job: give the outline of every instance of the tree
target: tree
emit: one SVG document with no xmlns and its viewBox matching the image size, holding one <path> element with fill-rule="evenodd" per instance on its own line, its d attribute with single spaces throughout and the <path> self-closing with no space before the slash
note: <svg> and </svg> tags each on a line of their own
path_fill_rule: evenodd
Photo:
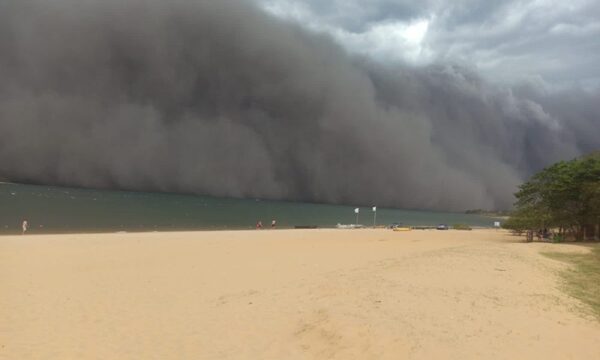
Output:
<svg viewBox="0 0 600 360">
<path fill-rule="evenodd" d="M 548 228 L 558 228 L 560 232 L 567 232 L 571 234 L 577 239 L 585 238 L 585 229 L 590 226 L 600 227 L 600 153 L 596 153 L 587 156 L 569 161 L 561 161 L 537 173 L 528 181 L 521 185 L 515 196 L 517 200 L 515 204 L 516 210 L 504 227 L 516 230 L 532 230 Z"/>
</svg>

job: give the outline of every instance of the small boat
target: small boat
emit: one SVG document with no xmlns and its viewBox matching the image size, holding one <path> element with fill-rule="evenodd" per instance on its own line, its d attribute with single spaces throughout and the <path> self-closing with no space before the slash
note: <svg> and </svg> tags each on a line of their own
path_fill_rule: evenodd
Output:
<svg viewBox="0 0 600 360">
<path fill-rule="evenodd" d="M 397 227 L 393 228 L 393 231 L 409 231 L 413 230 L 409 227 Z"/>
<path fill-rule="evenodd" d="M 355 229 L 364 228 L 364 225 L 356 224 L 342 224 L 338 223 L 336 226 L 336 228 L 341 229 Z"/>
</svg>

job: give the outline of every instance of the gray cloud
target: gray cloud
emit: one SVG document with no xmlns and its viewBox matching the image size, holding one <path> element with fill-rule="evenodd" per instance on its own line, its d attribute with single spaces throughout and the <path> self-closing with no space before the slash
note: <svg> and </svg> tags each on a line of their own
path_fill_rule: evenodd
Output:
<svg viewBox="0 0 600 360">
<path fill-rule="evenodd" d="M 256 0 L 261 4 L 272 9 L 280 16 L 297 20 L 302 24 L 309 24 L 312 29 L 332 34 L 350 51 L 368 55 L 382 62 L 402 60 L 422 64 L 457 62 L 477 67 L 486 78 L 512 84 L 520 81 L 525 77 L 541 76 L 547 81 L 558 84 L 600 88 L 600 41 L 600 3 L 592 0 L 577 0 L 568 2 L 511 0 L 507 1 L 465 0 L 451 2 L 434 0 L 419 2 L 400 0 L 374 0 L 366 2 L 357 0 L 343 0 L 328 2 L 309 0 Z M 388 27 L 389 36 L 372 36 L 372 32 L 385 24 L 396 24 L 400 29 L 417 21 L 428 21 L 427 33 L 419 45 L 417 55 L 395 38 Z M 371 45 L 367 46 L 356 38 L 366 38 Z M 294 13 L 288 9 L 303 8 L 301 13 Z M 379 51 L 383 47 L 386 51 Z"/>
<path fill-rule="evenodd" d="M 533 171 L 556 160 L 571 157 L 598 147 L 599 141 L 588 134 L 598 130 L 598 93 L 584 92 L 584 96 L 550 90 L 536 82 L 515 89 L 490 85 L 476 73 L 460 66 L 434 65 L 423 67 L 388 65 L 349 56 L 329 39 L 273 19 L 243 1 L 129 1 L 17 0 L 0 3 L 0 177 L 21 181 L 109 188 L 187 192 L 218 195 L 434 209 L 507 208 L 516 185 Z"/>
<path fill-rule="evenodd" d="M 255 0 L 260 4 L 268 8 L 278 9 L 279 13 L 291 12 L 299 8 L 318 21 L 353 32 L 358 33 L 367 30 L 371 25 L 390 20 L 408 21 L 429 16 L 436 2 L 432 0 L 417 1 L 403 0 L 376 0 L 372 1 L 346 0 L 321 1 L 317 0 Z"/>
</svg>

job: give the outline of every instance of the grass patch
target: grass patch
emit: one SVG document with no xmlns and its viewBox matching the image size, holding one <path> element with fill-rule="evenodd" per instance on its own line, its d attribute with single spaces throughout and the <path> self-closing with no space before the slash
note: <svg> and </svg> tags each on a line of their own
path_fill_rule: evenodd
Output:
<svg viewBox="0 0 600 360">
<path fill-rule="evenodd" d="M 564 262 L 572 265 L 569 269 L 562 271 L 560 275 L 565 282 L 565 289 L 568 294 L 578 299 L 589 306 L 594 315 L 600 320 L 600 246 L 595 245 L 591 247 L 591 252 L 586 254 L 574 254 L 554 252 L 546 252 L 542 254 L 550 258 Z"/>
<path fill-rule="evenodd" d="M 453 229 L 458 230 L 472 230 L 472 229 L 469 225 L 465 224 L 454 224 L 452 227 Z"/>
</svg>

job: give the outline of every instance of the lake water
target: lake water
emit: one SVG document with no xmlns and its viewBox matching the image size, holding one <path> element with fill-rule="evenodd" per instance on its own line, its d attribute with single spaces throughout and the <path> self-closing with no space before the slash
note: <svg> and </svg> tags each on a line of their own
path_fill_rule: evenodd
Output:
<svg viewBox="0 0 600 360">
<path fill-rule="evenodd" d="M 242 229 L 253 228 L 259 219 L 268 228 L 272 219 L 276 219 L 279 228 L 307 225 L 322 227 L 334 227 L 337 223 L 350 224 L 356 223 L 355 206 L 346 206 L 246 199 L 221 198 L 205 196 L 157 193 L 114 191 L 0 183 L 0 233 L 19 233 L 23 219 L 28 219 L 31 233 L 62 232 L 162 231 L 204 229 Z M 467 224 L 478 227 L 491 227 L 496 219 L 469 214 L 377 208 L 377 225 L 400 223 L 407 225 Z M 361 207 L 358 219 L 359 224 L 371 226 L 374 219 L 371 207 Z"/>
</svg>

